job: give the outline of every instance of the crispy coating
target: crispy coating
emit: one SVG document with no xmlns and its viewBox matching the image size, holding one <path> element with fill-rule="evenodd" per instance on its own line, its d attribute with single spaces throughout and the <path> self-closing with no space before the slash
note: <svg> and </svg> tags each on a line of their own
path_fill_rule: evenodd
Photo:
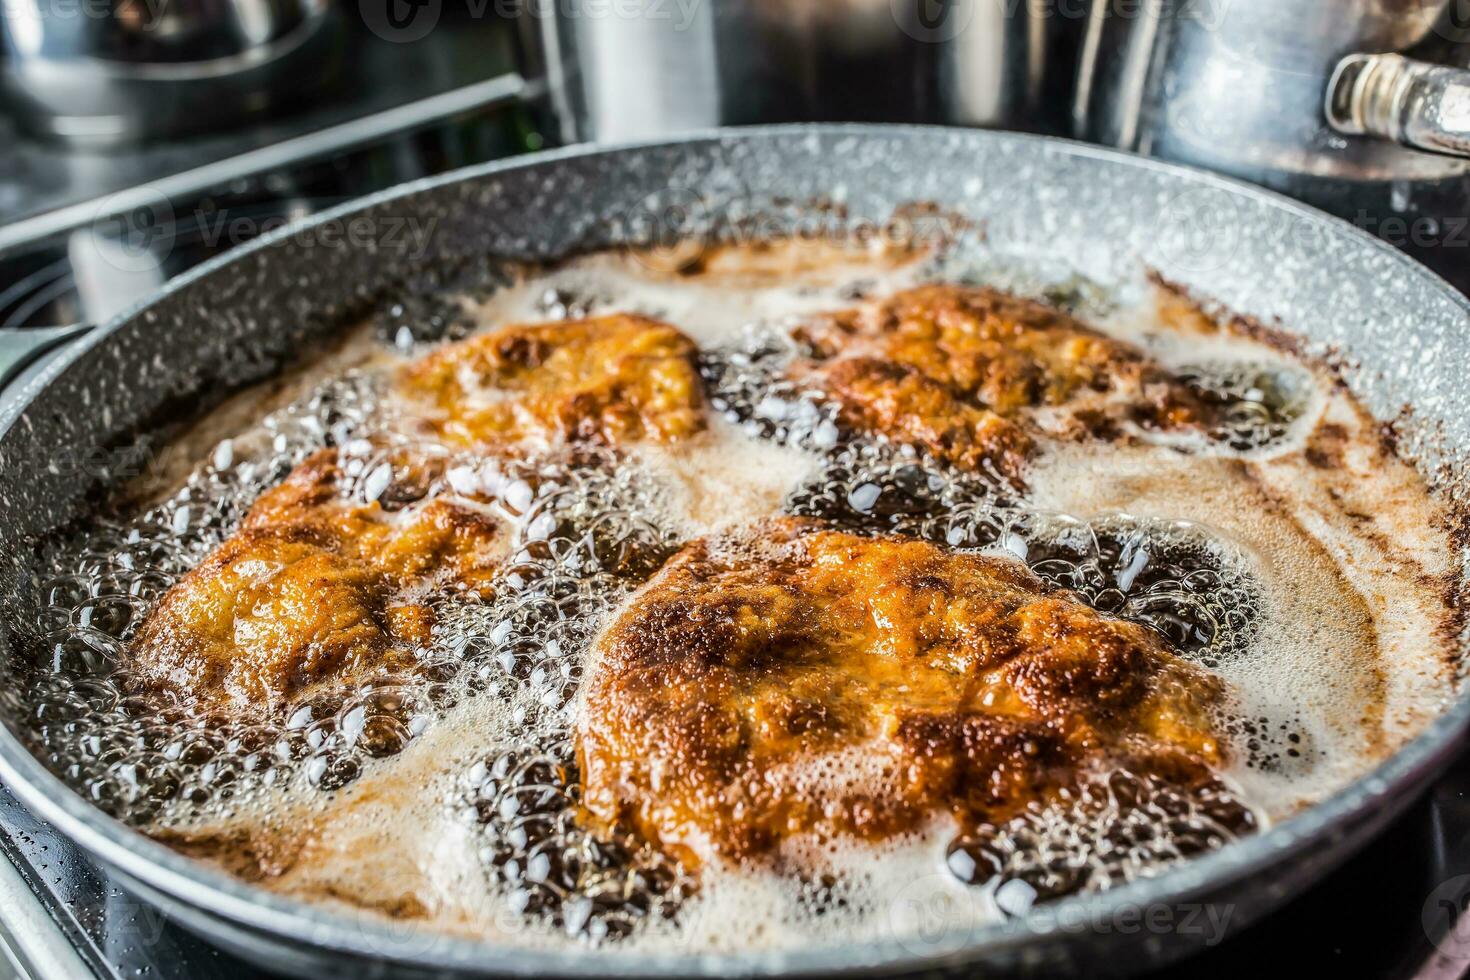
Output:
<svg viewBox="0 0 1470 980">
<path fill-rule="evenodd" d="M 493 518 L 466 505 L 436 498 L 407 503 L 391 512 L 381 501 L 348 500 L 335 450 L 324 450 L 303 461 L 282 484 L 261 496 L 236 532 L 167 592 L 143 623 L 133 645 L 133 673 L 142 686 L 175 691 L 217 708 L 276 707 L 325 684 L 348 683 L 413 668 L 415 649 L 427 643 L 434 615 L 417 594 L 428 586 L 486 593 L 506 548 L 502 529 Z M 418 462 L 408 482 L 425 484 L 427 462 Z"/>
<path fill-rule="evenodd" d="M 1022 565 L 1008 559 L 950 552 L 922 541 L 854 536 L 786 519 L 758 527 L 748 538 L 695 541 L 669 562 L 599 639 L 578 740 L 585 805 L 596 823 L 628 827 L 694 868 L 712 857 L 735 861 L 765 853 L 794 835 L 884 837 L 908 831 L 945 810 L 969 828 L 1006 819 L 1033 801 L 1044 801 L 1101 763 L 1119 764 L 1191 785 L 1205 781 L 1222 753 L 1211 726 L 1211 707 L 1223 694 L 1219 680 L 1173 656 L 1159 636 L 1138 625 L 1108 618 L 1044 584 Z"/>
<path fill-rule="evenodd" d="M 671 442 L 701 431 L 704 426 L 702 387 L 695 362 L 696 347 L 674 327 L 635 315 L 614 315 L 583 320 L 512 326 L 450 345 L 409 366 L 400 376 L 399 389 L 415 405 L 426 409 L 425 425 L 439 437 L 461 445 L 492 448 L 524 442 L 592 441 L 614 446 L 641 440 Z"/>
<path fill-rule="evenodd" d="M 1018 475 L 1033 448 L 1036 409 L 1070 407 L 1074 423 L 1097 429 L 1104 423 L 1105 405 L 1121 402 L 1135 419 L 1169 429 L 1196 423 L 1199 409 L 1187 391 L 1135 348 L 1105 336 L 1056 308 L 987 288 L 929 284 L 905 291 L 878 303 L 814 318 L 796 329 L 795 336 L 811 353 L 792 368 L 796 378 L 832 397 L 849 427 L 912 445 L 970 471 L 988 465 L 1009 478 Z"/>
<path fill-rule="evenodd" d="M 500 523 L 480 509 L 427 494 L 429 486 L 442 474 L 443 460 L 409 454 L 385 461 L 394 469 L 393 480 L 373 502 L 346 499 L 347 484 L 333 450 L 321 450 L 302 462 L 280 485 L 261 495 L 241 523 L 241 532 L 305 526 L 326 534 L 334 550 L 354 559 L 365 561 L 400 585 L 421 584 L 451 586 L 459 590 L 486 592 L 503 555 L 505 544 Z"/>
</svg>

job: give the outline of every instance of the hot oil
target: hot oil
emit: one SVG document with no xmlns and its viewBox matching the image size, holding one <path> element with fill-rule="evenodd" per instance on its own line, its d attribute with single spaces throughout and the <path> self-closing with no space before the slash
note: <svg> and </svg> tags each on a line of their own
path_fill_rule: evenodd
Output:
<svg viewBox="0 0 1470 980">
<path fill-rule="evenodd" d="M 376 373 L 341 378 L 218 445 L 180 488 L 149 509 L 87 525 L 40 556 L 30 737 L 50 766 L 105 810 L 168 839 L 230 842 L 241 829 L 267 836 L 307 827 L 297 861 L 261 878 L 272 889 L 422 920 L 433 927 L 535 944 L 619 942 L 615 948 L 748 949 L 906 933 L 921 926 L 896 912 L 904 896 L 955 895 L 974 924 L 1024 913 L 1034 902 L 1148 876 L 1280 818 L 1361 773 L 1434 709 L 1439 682 L 1393 682 L 1395 672 L 1439 676 L 1401 651 L 1386 665 L 1372 639 L 1375 624 L 1405 609 L 1390 602 L 1346 616 L 1332 595 L 1382 584 L 1372 569 L 1338 567 L 1351 550 L 1326 529 L 1303 530 L 1281 485 L 1308 479 L 1294 466 L 1332 406 L 1312 371 L 1242 339 L 1189 346 L 1188 377 L 1230 409 L 1220 430 L 1187 447 L 1145 431 L 1130 448 L 1064 445 L 1040 458 L 1023 487 L 997 474 L 960 474 L 913 451 L 842 431 L 832 407 L 781 380 L 792 318 L 892 290 L 923 274 L 913 267 L 847 270 L 809 283 L 687 281 L 598 256 L 462 306 L 482 325 L 629 310 L 671 320 L 696 339 L 716 423 L 696 447 L 627 452 L 539 450 L 516 462 L 452 457 L 435 484 L 404 489 L 392 468 L 392 410 Z M 711 868 L 693 878 L 637 839 L 591 833 L 580 820 L 573 736 L 590 643 L 624 600 L 688 538 L 780 510 L 863 534 L 905 534 L 953 548 L 1008 555 L 1100 610 L 1157 629 L 1179 654 L 1225 677 L 1232 695 L 1222 724 L 1231 763 L 1222 785 L 1194 795 L 1126 770 L 1090 773 L 1076 789 L 1003 825 L 962 835 L 944 820 L 911 837 L 876 845 L 837 841 L 783 855 L 788 872 Z M 335 447 L 358 493 L 409 509 L 421 496 L 450 495 L 489 509 L 511 529 L 510 555 L 491 598 L 433 595 L 437 624 L 413 674 L 312 697 L 268 718 L 224 719 L 185 699 L 133 693 L 126 646 L 153 601 L 231 531 L 254 498 L 321 446 Z M 862 762 L 826 759 L 812 779 L 871 779 Z M 380 848 L 392 882 L 359 867 L 358 837 Z M 1403 690 L 1417 700 L 1392 712 L 1373 704 Z M 1115 318 L 1119 332 L 1138 340 L 1140 319 Z M 394 344 L 411 351 L 422 338 L 397 332 Z"/>
<path fill-rule="evenodd" d="M 134 823 L 147 823 L 165 806 L 180 800 L 198 806 L 233 798 L 242 775 L 269 784 L 285 778 L 308 755 L 309 736 L 288 726 L 243 726 L 211 719 L 185 700 L 159 705 L 126 694 L 132 689 L 126 647 L 153 602 L 227 536 L 259 494 L 280 480 L 313 449 L 347 436 L 377 412 L 376 380 L 358 375 L 328 383 L 292 409 L 266 418 L 258 427 L 220 443 L 174 494 L 139 514 L 82 528 L 45 551 L 32 585 L 44 610 L 36 639 L 40 669 L 35 678 L 35 738 L 46 750 L 46 763 L 81 787 L 85 795 L 113 814 Z"/>
</svg>

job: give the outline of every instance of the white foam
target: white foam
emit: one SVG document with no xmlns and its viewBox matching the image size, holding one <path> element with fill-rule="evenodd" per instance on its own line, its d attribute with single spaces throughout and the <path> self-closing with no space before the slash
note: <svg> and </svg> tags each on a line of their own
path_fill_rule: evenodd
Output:
<svg viewBox="0 0 1470 980">
<path fill-rule="evenodd" d="M 764 440 L 752 439 L 741 427 L 713 414 L 707 431 L 694 439 L 673 447 L 643 445 L 635 447 L 628 452 L 635 464 L 644 467 L 658 487 L 657 498 L 666 517 L 686 539 L 707 535 L 736 525 L 752 523 L 778 511 L 783 498 L 820 470 L 820 459 L 799 449 Z"/>
<path fill-rule="evenodd" d="M 744 329 L 755 324 L 786 322 L 801 315 L 850 306 L 851 300 L 844 297 L 855 281 L 861 281 L 866 296 L 885 296 L 913 282 L 920 269 L 916 262 L 864 262 L 860 256 L 826 269 L 820 277 L 791 276 L 719 279 L 686 278 L 665 274 L 622 256 L 591 256 L 496 292 L 489 299 L 472 307 L 475 316 L 490 327 L 546 320 L 559 315 L 592 316 L 614 313 L 634 313 L 674 324 L 703 348 L 729 343 Z"/>
</svg>

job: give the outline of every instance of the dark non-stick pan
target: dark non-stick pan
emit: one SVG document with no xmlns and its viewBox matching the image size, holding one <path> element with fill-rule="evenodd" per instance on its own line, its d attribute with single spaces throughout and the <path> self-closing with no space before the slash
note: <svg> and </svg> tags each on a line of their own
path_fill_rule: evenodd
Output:
<svg viewBox="0 0 1470 980">
<path fill-rule="evenodd" d="M 847 222 L 880 221 L 912 202 L 928 202 L 969 219 L 995 261 L 1061 280 L 1078 273 L 1104 285 L 1136 283 L 1150 270 L 1264 323 L 1278 323 L 1342 366 L 1344 377 L 1375 416 L 1398 420 L 1395 435 L 1446 493 L 1458 494 L 1470 449 L 1470 306 L 1451 286 L 1350 225 L 1241 184 L 1075 144 L 987 132 L 902 128 L 798 127 L 730 132 L 632 148 L 556 152 L 467 170 L 366 199 L 259 241 L 173 281 L 144 305 L 95 330 L 22 379 L 23 390 L 0 420 L 0 557 L 4 576 L 21 575 L 32 540 L 84 508 L 88 486 L 67 461 L 105 453 L 176 416 L 200 397 L 247 381 L 264 363 L 330 331 L 370 298 L 419 269 L 464 269 L 490 256 L 539 260 L 615 243 L 660 221 L 717 223 L 726 213 L 768 214 L 749 227 L 781 232 L 796 202 L 827 202 L 821 213 Z M 940 930 L 906 940 L 743 956 L 643 955 L 595 950 L 543 953 L 446 938 L 281 899 L 196 864 L 108 818 L 45 769 L 13 733 L 27 706 L 13 690 L 1 692 L 0 776 L 21 801 L 69 835 L 141 896 L 223 946 L 277 970 L 312 977 L 451 971 L 497 974 L 606 975 L 897 972 L 984 965 L 995 970 L 1127 971 L 1200 946 L 1270 911 L 1348 855 L 1408 804 L 1457 749 L 1470 717 L 1470 700 L 1460 698 L 1435 724 L 1376 771 L 1298 817 L 1157 878 L 1045 906 L 1035 915 L 981 931 Z"/>
</svg>

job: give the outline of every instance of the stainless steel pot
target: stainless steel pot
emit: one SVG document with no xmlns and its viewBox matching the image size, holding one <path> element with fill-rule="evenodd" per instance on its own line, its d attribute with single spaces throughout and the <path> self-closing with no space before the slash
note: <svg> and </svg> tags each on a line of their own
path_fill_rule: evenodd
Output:
<svg viewBox="0 0 1470 980">
<path fill-rule="evenodd" d="M 542 260 L 624 241 L 663 202 L 704 201 L 712 216 L 767 207 L 786 215 L 789 201 L 841 200 L 850 221 L 881 221 L 903 204 L 929 201 L 983 223 L 990 257 L 1060 282 L 1080 273 L 1104 285 L 1136 286 L 1149 269 L 1264 322 L 1278 322 L 1345 364 L 1345 379 L 1375 416 L 1402 419 L 1400 441 L 1462 505 L 1470 471 L 1470 414 L 1464 411 L 1464 373 L 1470 354 L 1470 303 L 1432 274 L 1359 230 L 1253 187 L 1100 149 L 1033 137 L 947 129 L 806 126 L 730 132 L 626 149 L 564 151 L 494 164 L 408 186 L 314 217 L 191 272 L 22 378 L 18 397 L 0 416 L 0 590 L 15 591 L 35 538 L 88 507 L 89 486 L 63 460 L 116 447 L 181 415 L 179 407 L 254 378 L 261 357 L 284 357 L 310 339 L 328 335 L 363 302 L 413 269 L 482 268 L 486 256 Z M 528 951 L 427 934 L 273 896 L 190 861 L 106 817 L 50 773 L 13 734 L 27 706 L 14 685 L 0 684 L 0 777 L 25 804 L 70 836 L 141 896 L 214 941 L 277 971 L 312 977 L 468 974 L 581 976 L 890 973 L 935 969 L 1030 973 L 1128 971 L 1184 954 L 1210 937 L 1197 924 L 1206 912 L 1233 930 L 1267 913 L 1339 862 L 1400 812 L 1456 752 L 1470 723 L 1470 698 L 1460 697 L 1421 735 L 1382 766 L 1327 801 L 1269 830 L 1155 878 L 1096 895 L 1066 899 L 1008 925 L 752 956 Z M 1202 211 L 1222 216 L 1221 233 L 1199 237 L 1190 216 Z M 409 217 L 433 233 L 409 242 L 401 232 Z M 8 634 L 0 648 L 0 667 L 17 652 Z M 1169 923 L 1164 929 L 1139 929 L 1144 914 Z"/>
<path fill-rule="evenodd" d="M 557 93 L 567 141 L 609 141 L 653 138 L 712 126 L 801 121 L 939 122 L 1062 132 L 1082 19 L 1060 15 L 1050 0 L 698 0 L 633 0 L 615 5 L 592 0 L 528 0 L 518 5 L 539 36 Z"/>
<path fill-rule="evenodd" d="M 1464 288 L 1470 287 L 1470 159 L 1470 18 L 1459 0 L 1088 0 L 1090 8 L 1073 103 L 1072 132 L 1081 138 L 1248 179 L 1347 218 L 1427 262 Z"/>
<path fill-rule="evenodd" d="M 1327 5 L 1306 0 L 1092 0 L 1073 113 L 1078 136 L 1259 180 L 1277 173 L 1381 179 L 1430 179 L 1464 171 L 1465 163 L 1428 154 L 1470 155 L 1470 113 L 1462 105 L 1470 96 L 1470 50 L 1458 0 L 1355 0 Z"/>
<path fill-rule="evenodd" d="M 236 122 L 319 86 L 330 66 L 328 28 L 336 25 L 330 0 L 6 0 L 0 31 L 4 55 L 0 76 L 11 110 L 35 133 L 82 143 L 106 143 L 150 137 L 174 137 Z"/>
</svg>

